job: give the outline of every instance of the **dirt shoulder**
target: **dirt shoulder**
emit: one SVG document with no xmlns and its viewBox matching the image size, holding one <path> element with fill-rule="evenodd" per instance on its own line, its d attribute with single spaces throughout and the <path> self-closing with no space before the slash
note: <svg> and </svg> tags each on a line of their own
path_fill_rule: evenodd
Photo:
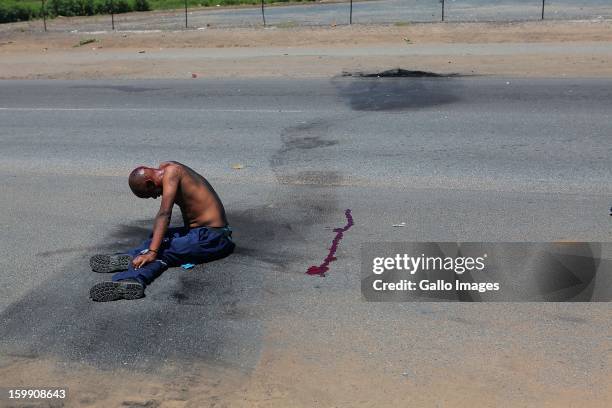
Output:
<svg viewBox="0 0 612 408">
<path fill-rule="evenodd" d="M 408 69 L 488 75 L 561 77 L 612 77 L 612 53 L 608 44 L 612 41 L 612 20 L 504 23 L 428 23 L 403 26 L 350 26 L 326 27 L 205 29 L 192 31 L 156 32 L 30 33 L 4 27 L 0 34 L 0 79 L 125 79 L 214 77 L 330 77 L 345 71 L 373 71 L 399 67 Z M 79 41 L 94 38 L 92 43 L 78 46 Z"/>
</svg>

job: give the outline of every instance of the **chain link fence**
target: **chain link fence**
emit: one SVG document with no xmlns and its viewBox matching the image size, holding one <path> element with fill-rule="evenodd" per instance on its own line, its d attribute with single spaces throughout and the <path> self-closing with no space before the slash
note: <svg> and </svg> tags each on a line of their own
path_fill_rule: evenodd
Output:
<svg viewBox="0 0 612 408">
<path fill-rule="evenodd" d="M 200 7 L 196 0 L 186 0 L 184 9 L 81 17 L 60 17 L 50 20 L 39 20 L 21 23 L 26 30 L 33 30 L 93 32 L 115 30 L 128 31 L 157 30 L 204 29 L 211 27 L 271 27 L 288 28 L 296 26 L 329 26 L 353 24 L 388 24 L 403 25 L 415 22 L 436 22 L 440 21 L 457 22 L 502 22 L 550 19 L 550 20 L 612 19 L 612 0 L 376 0 L 327 2 L 286 5 L 261 3 L 247 7 L 230 8 Z"/>
</svg>

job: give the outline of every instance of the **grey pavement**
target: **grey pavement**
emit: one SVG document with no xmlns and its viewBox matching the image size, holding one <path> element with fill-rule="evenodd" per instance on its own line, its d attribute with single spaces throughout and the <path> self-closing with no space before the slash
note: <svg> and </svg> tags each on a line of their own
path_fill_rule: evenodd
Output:
<svg viewBox="0 0 612 408">
<path fill-rule="evenodd" d="M 405 24 L 411 22 L 436 22 L 441 20 L 442 13 L 441 0 L 373 0 L 353 2 L 352 22 L 358 24 Z M 537 20 L 541 19 L 542 4 L 541 0 L 446 0 L 445 5 L 445 20 L 458 22 L 465 21 L 508 21 Z M 290 27 L 294 25 L 343 25 L 349 23 L 350 9 L 350 2 L 267 6 L 265 10 L 266 23 L 271 26 Z M 192 29 L 204 29 L 209 26 L 218 27 L 253 27 L 263 25 L 260 6 L 236 8 L 202 8 L 190 10 L 188 14 L 188 26 Z M 599 19 L 612 17 L 612 4 L 606 0 L 547 0 L 545 10 L 545 19 Z M 185 19 L 183 10 L 161 12 L 120 14 L 115 16 L 116 29 L 125 30 L 184 29 Z M 47 24 L 50 31 L 110 31 L 110 16 L 96 16 L 85 19 L 81 18 L 52 20 Z M 36 22 L 29 25 L 32 29 L 42 30 L 42 23 Z"/>
<path fill-rule="evenodd" d="M 425 240 L 501 241 L 610 240 L 610 183 L 611 80 L 483 78 L 381 79 L 337 78 L 330 80 L 66 81 L 0 81 L 1 206 L 0 275 L 0 356 L 48 356 L 107 367 L 153 368 L 165 361 L 214 361 L 248 369 L 255 365 L 264 342 L 264 324 L 281 314 L 293 316 L 288 332 L 334 345 L 340 338 L 320 339 L 328 328 L 371 327 L 382 346 L 373 353 L 354 343 L 350 350 L 392 365 L 395 353 L 403 353 L 425 364 L 430 354 L 450 346 L 460 349 L 472 341 L 501 345 L 510 343 L 544 359 L 572 355 L 562 370 L 544 373 L 545 381 L 588 386 L 592 376 L 610 374 L 598 351 L 609 349 L 610 304 L 482 304 L 470 307 L 454 304 L 374 304 L 360 301 L 360 245 L 367 242 Z M 117 251 L 136 243 L 148 233 L 158 202 L 132 197 L 125 176 L 138 164 L 154 165 L 167 159 L 184 162 L 207 176 L 224 201 L 239 246 L 235 256 L 188 271 L 171 269 L 147 289 L 147 297 L 138 301 L 96 305 L 87 299 L 89 287 L 106 277 L 89 272 L 87 258 L 95 252 Z M 304 275 L 308 266 L 320 264 L 333 237 L 332 228 L 343 225 L 345 208 L 352 210 L 356 225 L 348 231 L 325 279 Z M 526 325 L 519 338 L 510 340 L 503 323 L 513 321 Z M 563 344 L 549 341 L 544 326 L 563 339 Z M 431 319 L 446 326 L 432 332 Z M 457 325 L 456 321 L 470 321 L 478 326 Z M 320 328 L 315 334 L 305 321 Z"/>
</svg>

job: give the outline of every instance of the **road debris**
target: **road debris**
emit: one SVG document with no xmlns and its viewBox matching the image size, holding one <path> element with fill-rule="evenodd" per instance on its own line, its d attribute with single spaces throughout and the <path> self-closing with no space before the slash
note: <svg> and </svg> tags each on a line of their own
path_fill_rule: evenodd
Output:
<svg viewBox="0 0 612 408">
<path fill-rule="evenodd" d="M 392 227 L 404 227 L 406 226 L 406 222 L 402 222 L 398 224 L 393 224 Z"/>
<path fill-rule="evenodd" d="M 401 373 L 402 377 L 415 378 L 415 376 L 413 372 L 410 370 L 408 369 Z"/>
<path fill-rule="evenodd" d="M 246 166 L 242 164 L 234 164 L 230 167 L 235 170 L 240 170 L 245 168 Z"/>
<path fill-rule="evenodd" d="M 86 39 L 80 40 L 78 44 L 73 45 L 73 48 L 79 47 L 92 43 L 98 42 L 98 40 L 94 38 L 88 38 L 90 39 Z"/>
</svg>

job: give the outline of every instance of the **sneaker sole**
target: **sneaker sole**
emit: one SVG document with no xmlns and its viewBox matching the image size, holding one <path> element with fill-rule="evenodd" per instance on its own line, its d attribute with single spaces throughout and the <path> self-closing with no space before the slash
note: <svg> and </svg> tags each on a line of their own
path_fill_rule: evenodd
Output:
<svg viewBox="0 0 612 408">
<path fill-rule="evenodd" d="M 95 255 L 90 258 L 90 264 L 92 271 L 99 273 L 108 273 L 120 271 L 127 270 L 132 259 L 131 255 Z"/>
<path fill-rule="evenodd" d="M 97 284 L 90 289 L 90 297 L 93 301 L 100 302 L 114 301 L 122 299 L 131 300 L 138 299 L 144 297 L 144 289 L 142 285 L 132 282 L 112 282 L 104 282 Z"/>
</svg>

